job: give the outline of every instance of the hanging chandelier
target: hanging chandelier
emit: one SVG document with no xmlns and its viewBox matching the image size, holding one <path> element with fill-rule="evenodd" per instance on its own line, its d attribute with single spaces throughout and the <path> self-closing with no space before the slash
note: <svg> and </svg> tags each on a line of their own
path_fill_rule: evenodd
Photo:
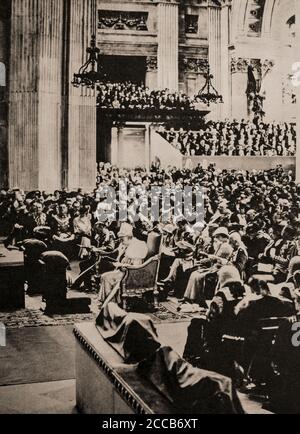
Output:
<svg viewBox="0 0 300 434">
<path fill-rule="evenodd" d="M 212 81 L 214 77 L 211 73 L 210 70 L 210 65 L 208 65 L 208 69 L 206 74 L 204 76 L 206 80 L 205 84 L 201 90 L 199 91 L 198 96 L 201 100 L 204 103 L 209 106 L 213 103 L 215 104 L 218 103 L 223 103 L 223 97 L 218 92 L 215 88 L 212 83 Z"/>
<path fill-rule="evenodd" d="M 86 51 L 88 56 L 87 60 L 80 68 L 78 72 L 74 74 L 72 85 L 77 88 L 81 86 L 85 86 L 85 87 L 94 89 L 96 84 L 100 82 L 103 78 L 102 72 L 98 70 L 98 59 L 100 51 L 96 44 L 96 36 L 92 35 L 90 48 L 89 46 Z"/>
</svg>

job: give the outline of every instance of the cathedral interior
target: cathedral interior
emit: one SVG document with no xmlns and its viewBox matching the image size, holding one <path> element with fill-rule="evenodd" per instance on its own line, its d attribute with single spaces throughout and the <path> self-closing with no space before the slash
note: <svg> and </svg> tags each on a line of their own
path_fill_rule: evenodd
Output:
<svg viewBox="0 0 300 434">
<path fill-rule="evenodd" d="M 300 390 L 300 379 L 292 377 L 293 363 L 300 360 L 295 346 L 291 350 L 290 364 L 282 361 L 288 326 L 284 329 L 283 319 L 295 322 L 300 314 L 300 280 L 295 261 L 300 262 L 300 152 L 296 143 L 300 132 L 300 30 L 300 0 L 0 0 L 0 413 L 21 413 L 176 414 L 190 392 L 177 391 L 164 396 L 165 387 L 154 382 L 149 360 L 144 360 L 128 345 L 128 350 L 139 368 L 128 372 L 120 367 L 126 359 L 126 344 L 108 338 L 104 325 L 118 319 L 128 311 L 140 314 L 139 309 L 129 308 L 123 295 L 151 293 L 155 305 L 149 315 L 138 319 L 137 343 L 148 338 L 155 346 L 161 338 L 160 357 L 171 362 L 176 356 L 167 349 L 171 346 L 189 366 L 185 369 L 207 369 L 231 404 L 225 410 L 215 396 L 208 398 L 217 412 L 263 414 L 300 411 L 300 404 L 294 400 Z M 99 257 L 114 253 L 127 238 L 141 244 L 144 238 L 135 235 L 141 228 L 135 221 L 103 227 L 96 217 L 102 198 L 98 192 L 104 185 L 114 186 L 124 174 L 136 188 L 177 185 L 205 186 L 205 222 L 199 231 L 196 223 L 183 225 L 175 221 L 142 223 L 149 250 L 153 233 L 161 235 L 159 249 L 140 258 L 131 258 L 130 268 L 122 267 L 121 255 L 109 260 L 119 264 L 114 271 Z M 261 353 L 233 372 L 217 365 L 216 359 L 226 360 L 234 344 L 246 345 L 248 338 L 220 326 L 222 347 L 201 365 L 191 350 L 200 336 L 198 327 L 204 315 L 211 328 L 212 304 L 215 312 L 221 307 L 214 300 L 220 290 L 222 270 L 227 267 L 240 276 L 228 282 L 250 289 L 268 305 L 268 326 L 262 326 Z M 245 306 L 238 296 L 231 315 L 251 316 L 247 309 L 256 298 L 245 295 Z M 54 313 L 57 299 L 67 293 L 73 308 Z M 230 257 L 220 258 L 216 240 L 232 250 Z M 202 397 L 193 408 L 199 413 L 211 410 Z M 212 286 L 215 290 L 205 301 L 198 295 Z M 147 276 L 155 279 L 145 292 Z M 272 360 L 265 361 L 262 353 L 272 354 Z M 180 262 L 182 276 L 173 267 Z M 278 337 L 283 329 L 286 333 L 280 344 Z M 118 283 L 122 294 L 113 296 Z M 57 264 L 47 259 L 54 252 Z M 130 276 L 131 267 L 136 267 L 136 275 Z M 201 261 L 195 259 L 199 248 Z M 243 353 L 253 351 L 251 344 Z M 251 395 L 252 386 L 259 392 Z"/>
</svg>

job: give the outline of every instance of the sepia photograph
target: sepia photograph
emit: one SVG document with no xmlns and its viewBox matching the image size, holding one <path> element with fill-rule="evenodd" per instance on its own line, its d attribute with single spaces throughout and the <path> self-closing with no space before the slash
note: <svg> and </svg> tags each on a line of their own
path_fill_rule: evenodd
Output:
<svg viewBox="0 0 300 434">
<path fill-rule="evenodd" d="M 180 429 L 200 431 L 202 415 L 271 415 L 300 413 L 300 150 L 297 143 L 300 129 L 300 0 L 0 0 L 0 415 L 75 415 L 73 425 L 87 414 L 97 430 Z"/>
</svg>

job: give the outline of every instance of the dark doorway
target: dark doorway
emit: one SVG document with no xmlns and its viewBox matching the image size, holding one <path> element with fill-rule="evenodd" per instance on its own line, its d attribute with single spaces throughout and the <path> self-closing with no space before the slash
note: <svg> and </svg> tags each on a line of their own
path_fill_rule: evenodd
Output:
<svg viewBox="0 0 300 434">
<path fill-rule="evenodd" d="M 99 57 L 99 62 L 102 68 L 103 73 L 106 79 L 112 82 L 121 82 L 130 81 L 137 84 L 143 83 L 145 82 L 146 68 L 146 57 L 140 56 L 108 56 L 104 55 Z"/>
</svg>

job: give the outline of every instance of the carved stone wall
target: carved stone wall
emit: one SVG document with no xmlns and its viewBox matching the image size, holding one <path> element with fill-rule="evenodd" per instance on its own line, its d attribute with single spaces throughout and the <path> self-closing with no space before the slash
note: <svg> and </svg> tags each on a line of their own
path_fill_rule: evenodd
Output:
<svg viewBox="0 0 300 434">
<path fill-rule="evenodd" d="M 109 10 L 98 10 L 98 29 L 111 29 L 119 31 L 125 30 L 148 31 L 148 27 L 147 23 L 148 19 L 148 12 L 123 11 Z"/>
</svg>

